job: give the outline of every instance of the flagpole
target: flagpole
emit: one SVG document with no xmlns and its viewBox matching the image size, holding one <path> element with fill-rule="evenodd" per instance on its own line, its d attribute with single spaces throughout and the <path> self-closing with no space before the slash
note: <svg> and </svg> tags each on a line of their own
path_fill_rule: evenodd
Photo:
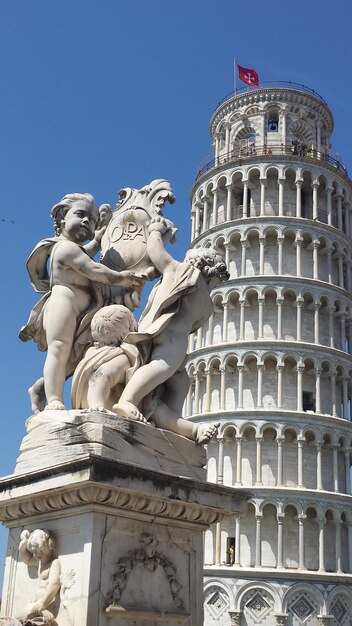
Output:
<svg viewBox="0 0 352 626">
<path fill-rule="evenodd" d="M 236 68 L 237 64 L 236 59 L 234 59 L 234 94 L 236 97 Z"/>
</svg>

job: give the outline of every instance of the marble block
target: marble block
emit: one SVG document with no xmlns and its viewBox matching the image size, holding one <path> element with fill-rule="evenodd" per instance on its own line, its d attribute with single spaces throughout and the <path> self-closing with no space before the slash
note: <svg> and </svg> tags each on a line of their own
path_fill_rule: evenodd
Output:
<svg viewBox="0 0 352 626">
<path fill-rule="evenodd" d="M 50 608 L 55 620 L 49 626 L 201 626 L 203 622 L 203 530 L 229 515 L 245 512 L 247 495 L 235 489 L 207 483 L 203 479 L 204 450 L 180 436 L 143 425 L 110 419 L 105 416 L 87 414 L 83 421 L 76 411 L 60 417 L 69 425 L 63 429 L 58 418 L 42 415 L 30 419 L 28 434 L 23 442 L 15 474 L 0 480 L 0 519 L 10 528 L 3 593 L 2 615 L 18 617 L 35 595 L 38 585 L 38 571 L 20 559 L 19 544 L 24 530 L 45 529 L 56 539 L 56 553 L 60 564 L 61 588 Z"/>
</svg>

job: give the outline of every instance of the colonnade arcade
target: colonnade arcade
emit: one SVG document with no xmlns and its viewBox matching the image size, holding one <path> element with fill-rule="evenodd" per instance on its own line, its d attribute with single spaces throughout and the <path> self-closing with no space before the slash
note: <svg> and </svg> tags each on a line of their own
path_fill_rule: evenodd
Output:
<svg viewBox="0 0 352 626">
<path fill-rule="evenodd" d="M 233 539 L 235 552 L 232 565 L 245 568 L 254 567 L 269 567 L 267 568 L 310 570 L 321 572 L 352 573 L 352 521 L 348 516 L 348 505 L 344 511 L 334 503 L 322 507 L 315 503 L 293 499 L 277 500 L 266 498 L 249 501 L 244 530 L 241 526 L 241 517 L 237 516 L 232 520 L 221 524 L 220 532 L 215 528 L 206 531 L 205 546 L 206 544 L 205 565 L 230 565 L 230 556 L 228 552 L 229 538 Z"/>
<path fill-rule="evenodd" d="M 352 438 L 350 433 L 342 428 L 335 430 L 321 423 L 315 426 L 297 425 L 293 420 L 279 425 L 268 422 L 263 423 L 244 420 L 237 424 L 229 423 L 221 430 L 217 440 L 208 444 L 208 480 L 229 486 L 244 487 L 287 488 L 291 489 L 314 490 L 351 495 L 351 480 L 350 475 Z"/>
<path fill-rule="evenodd" d="M 302 168 L 301 164 L 287 166 L 266 163 L 247 167 L 229 168 L 222 174 L 217 174 L 200 185 L 194 194 L 191 217 L 192 221 L 192 240 L 211 228 L 232 220 L 271 216 L 303 218 L 320 221 L 337 228 L 349 237 L 352 232 L 351 212 L 352 204 L 351 190 L 344 176 L 330 172 L 325 175 L 321 173 L 321 168 Z"/>
<path fill-rule="evenodd" d="M 230 270 L 232 279 L 260 277 L 290 276 L 328 283 L 347 290 L 351 285 L 351 252 L 349 242 L 342 237 L 334 236 L 329 233 L 300 224 L 298 228 L 272 223 L 265 226 L 253 225 L 247 228 L 243 227 L 229 229 L 225 236 L 220 235 L 207 238 L 201 245 L 206 247 L 212 245 L 218 248 L 225 259 Z"/>
<path fill-rule="evenodd" d="M 351 420 L 351 367 L 349 363 L 336 365 L 334 361 L 317 355 L 312 352 L 301 357 L 295 353 L 267 351 L 257 352 L 251 351 L 240 353 L 226 349 L 223 357 L 212 357 L 207 360 L 201 359 L 189 365 L 188 370 L 191 382 L 185 405 L 184 416 L 212 413 L 240 412 L 244 410 L 304 412 L 308 411 Z"/>
</svg>

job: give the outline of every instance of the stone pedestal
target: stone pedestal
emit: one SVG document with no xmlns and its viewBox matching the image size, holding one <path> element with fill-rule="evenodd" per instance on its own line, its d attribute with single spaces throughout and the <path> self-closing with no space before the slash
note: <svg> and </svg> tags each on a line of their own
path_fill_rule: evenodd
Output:
<svg viewBox="0 0 352 626">
<path fill-rule="evenodd" d="M 203 622 L 203 530 L 226 515 L 245 511 L 245 495 L 232 489 L 204 482 L 204 449 L 182 437 L 142 424 L 112 418 L 102 414 L 87 414 L 71 411 L 46 413 L 31 418 L 14 474 L 0 480 L 0 517 L 10 529 L 1 614 L 17 617 L 35 595 L 38 584 L 37 571 L 20 560 L 18 550 L 21 531 L 39 528 L 52 531 L 57 540 L 57 554 L 61 568 L 61 591 L 50 608 L 58 626 L 182 626 L 201 626 Z"/>
</svg>

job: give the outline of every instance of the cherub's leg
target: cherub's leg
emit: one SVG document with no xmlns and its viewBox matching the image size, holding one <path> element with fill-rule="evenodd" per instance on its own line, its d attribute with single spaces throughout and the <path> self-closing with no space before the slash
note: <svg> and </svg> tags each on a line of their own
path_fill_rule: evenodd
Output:
<svg viewBox="0 0 352 626">
<path fill-rule="evenodd" d="M 46 408 L 50 410 L 57 409 L 64 409 L 63 394 L 63 389 L 66 376 L 66 368 L 72 347 L 76 324 L 76 316 L 69 301 L 67 302 L 62 298 L 59 305 L 56 298 L 55 304 L 49 301 L 44 316 L 44 330 L 45 328 L 48 347 L 47 355 L 44 367 L 44 378 L 45 392 L 48 404 Z"/>
<path fill-rule="evenodd" d="M 158 428 L 162 428 L 186 437 L 200 444 L 207 443 L 216 433 L 220 423 L 202 424 L 195 424 L 188 420 L 181 417 L 170 409 L 164 402 L 159 401 L 152 418 Z"/>
<path fill-rule="evenodd" d="M 120 355 L 99 367 L 90 380 L 88 384 L 87 401 L 88 408 L 97 409 L 101 410 L 102 408 L 107 409 L 111 408 L 109 400 L 111 389 L 124 380 L 126 370 L 127 370 L 130 365 L 128 358 L 124 355 Z"/>
<path fill-rule="evenodd" d="M 161 399 L 166 403 L 168 407 L 178 415 L 182 414 L 183 405 L 189 389 L 190 383 L 189 377 L 184 367 L 183 369 L 178 371 L 169 379 L 165 382 L 165 389 Z"/>
<path fill-rule="evenodd" d="M 187 350 L 187 336 L 175 337 L 171 332 L 159 335 L 159 345 L 155 346 L 152 353 L 151 362 L 143 366 L 136 371 L 125 388 L 118 403 L 113 407 L 113 411 L 122 416 L 140 421 L 146 421 L 138 409 L 141 400 L 158 386 L 166 381 L 175 373 L 182 363 Z"/>
</svg>

